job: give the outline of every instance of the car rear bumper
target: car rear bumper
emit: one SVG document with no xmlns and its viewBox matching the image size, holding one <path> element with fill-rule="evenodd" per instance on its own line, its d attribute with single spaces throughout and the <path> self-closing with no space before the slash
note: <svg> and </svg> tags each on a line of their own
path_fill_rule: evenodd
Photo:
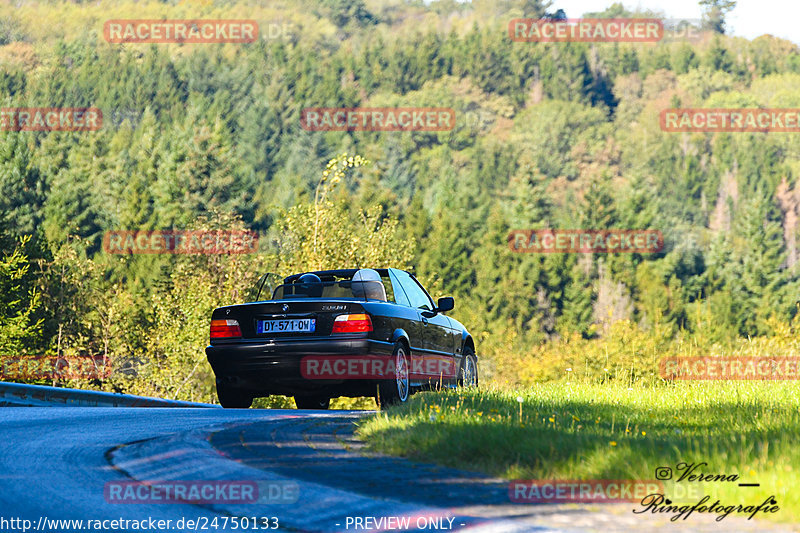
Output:
<svg viewBox="0 0 800 533">
<path fill-rule="evenodd" d="M 311 379 L 304 377 L 301 363 L 304 358 L 312 357 L 318 360 L 329 358 L 333 360 L 347 356 L 387 357 L 392 355 L 394 347 L 393 343 L 360 337 L 337 339 L 276 339 L 272 341 L 257 340 L 253 341 L 219 342 L 206 348 L 207 358 L 216 376 L 218 384 L 250 392 L 255 396 L 275 394 L 293 395 L 304 394 L 327 394 L 331 396 L 375 396 L 375 385 L 381 380 L 365 379 Z"/>
</svg>

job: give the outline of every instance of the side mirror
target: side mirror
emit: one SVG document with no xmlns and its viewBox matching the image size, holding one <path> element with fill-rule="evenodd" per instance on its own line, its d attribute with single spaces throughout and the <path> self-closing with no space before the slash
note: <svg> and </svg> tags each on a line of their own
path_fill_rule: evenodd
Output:
<svg viewBox="0 0 800 533">
<path fill-rule="evenodd" d="M 454 309 L 454 297 L 443 297 L 438 299 L 436 311 L 442 313 Z"/>
</svg>

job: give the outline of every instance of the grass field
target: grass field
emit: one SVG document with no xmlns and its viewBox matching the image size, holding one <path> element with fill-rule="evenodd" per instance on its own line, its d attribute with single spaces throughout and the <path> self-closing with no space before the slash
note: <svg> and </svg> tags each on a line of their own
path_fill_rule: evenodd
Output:
<svg viewBox="0 0 800 533">
<path fill-rule="evenodd" d="M 773 494 L 781 509 L 770 518 L 781 521 L 800 521 L 800 389 L 795 382 L 701 382 L 632 387 L 559 382 L 543 384 L 517 390 L 468 390 L 420 393 L 412 397 L 408 405 L 376 414 L 362 423 L 357 434 L 376 451 L 482 472 L 508 479 L 617 479 L 654 480 L 656 467 L 670 467 L 677 473 L 677 463 L 707 463 L 694 473 L 738 474 L 738 482 L 684 482 L 664 486 L 667 498 L 672 490 L 688 490 L 687 503 L 698 493 L 731 505 L 757 505 Z M 739 487 L 737 483 L 760 483 L 760 487 Z"/>
</svg>

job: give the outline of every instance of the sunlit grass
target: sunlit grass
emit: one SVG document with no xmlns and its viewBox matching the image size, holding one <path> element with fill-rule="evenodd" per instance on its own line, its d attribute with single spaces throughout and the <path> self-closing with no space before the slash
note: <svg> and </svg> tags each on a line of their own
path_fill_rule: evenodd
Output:
<svg viewBox="0 0 800 533">
<path fill-rule="evenodd" d="M 800 516 L 800 449 L 796 443 L 800 434 L 800 394 L 795 382 L 767 383 L 759 382 L 685 383 L 647 387 L 563 382 L 543 384 L 516 390 L 486 390 L 456 391 L 418 394 L 405 406 L 376 414 L 362 423 L 357 432 L 374 450 L 476 471 L 511 479 L 655 479 L 655 468 L 667 465 L 675 470 L 677 463 L 708 463 L 697 471 L 708 473 L 738 474 L 742 483 L 761 483 L 758 488 L 742 488 L 736 483 L 706 483 L 698 490 L 730 504 L 757 504 L 774 494 L 782 510 L 772 516 L 781 521 Z"/>
</svg>

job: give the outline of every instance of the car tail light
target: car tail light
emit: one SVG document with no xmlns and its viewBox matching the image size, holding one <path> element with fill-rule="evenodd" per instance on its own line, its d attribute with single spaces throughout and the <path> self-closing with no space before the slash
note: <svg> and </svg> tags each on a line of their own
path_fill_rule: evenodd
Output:
<svg viewBox="0 0 800 533">
<path fill-rule="evenodd" d="M 210 328 L 210 339 L 230 338 L 241 337 L 242 335 L 238 321 L 229 319 L 224 319 L 220 320 L 212 320 Z"/>
<path fill-rule="evenodd" d="M 334 321 L 332 333 L 342 333 L 365 332 L 373 331 L 372 321 L 368 314 L 349 314 L 337 316 Z"/>
</svg>

